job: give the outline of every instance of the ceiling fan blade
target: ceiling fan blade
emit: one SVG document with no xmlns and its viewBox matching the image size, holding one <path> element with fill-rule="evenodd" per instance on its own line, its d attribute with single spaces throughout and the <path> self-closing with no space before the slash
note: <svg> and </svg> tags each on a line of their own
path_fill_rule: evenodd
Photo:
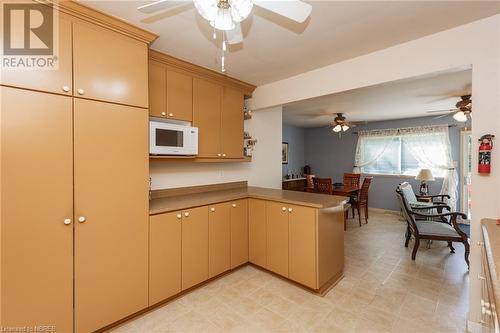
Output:
<svg viewBox="0 0 500 333">
<path fill-rule="evenodd" d="M 435 110 L 425 112 L 427 113 L 436 113 L 448 112 L 452 113 L 450 112 L 455 112 L 459 109 L 445 109 L 441 110 Z"/>
<path fill-rule="evenodd" d="M 275 13 L 300 23 L 304 22 L 309 16 L 312 10 L 312 6 L 309 4 L 299 0 L 275 0 L 271 1 L 261 0 L 255 0 L 253 4 Z"/>
<path fill-rule="evenodd" d="M 231 30 L 225 31 L 226 39 L 228 44 L 238 44 L 242 42 L 243 42 L 243 34 L 242 32 L 240 23 L 235 23 L 235 28 Z"/>
<path fill-rule="evenodd" d="M 178 5 L 186 1 L 172 0 L 160 0 L 144 5 L 143 5 L 137 8 L 137 10 L 143 13 L 148 14 L 154 13 L 161 10 Z"/>
</svg>

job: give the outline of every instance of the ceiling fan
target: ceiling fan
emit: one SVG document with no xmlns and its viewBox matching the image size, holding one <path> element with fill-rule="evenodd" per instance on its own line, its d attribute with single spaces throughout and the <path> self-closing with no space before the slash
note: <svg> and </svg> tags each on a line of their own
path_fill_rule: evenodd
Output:
<svg viewBox="0 0 500 333">
<path fill-rule="evenodd" d="M 340 134 L 341 132 L 345 132 L 351 128 L 356 127 L 358 123 L 352 122 L 348 122 L 345 117 L 343 113 L 337 113 L 336 116 L 330 126 L 332 127 L 332 131 Z"/>
<path fill-rule="evenodd" d="M 275 0 L 271 1 L 261 0 L 160 0 L 136 8 L 142 13 L 151 14 L 165 9 L 172 8 L 184 3 L 192 1 L 199 14 L 209 22 L 211 26 L 215 29 L 224 31 L 226 39 L 228 44 L 237 44 L 243 42 L 243 35 L 241 29 L 240 23 L 250 15 L 254 5 L 299 23 L 304 22 L 309 16 L 312 9 L 311 5 L 300 0 Z"/>
<path fill-rule="evenodd" d="M 468 118 L 472 116 L 472 95 L 468 94 L 469 95 L 464 95 L 460 96 L 460 100 L 455 104 L 456 108 L 452 109 L 442 110 L 436 110 L 426 112 L 428 113 L 440 113 L 447 112 L 446 114 L 436 117 L 436 119 L 448 116 L 449 114 L 453 114 L 453 118 L 457 121 L 462 122 L 467 122 Z"/>
</svg>

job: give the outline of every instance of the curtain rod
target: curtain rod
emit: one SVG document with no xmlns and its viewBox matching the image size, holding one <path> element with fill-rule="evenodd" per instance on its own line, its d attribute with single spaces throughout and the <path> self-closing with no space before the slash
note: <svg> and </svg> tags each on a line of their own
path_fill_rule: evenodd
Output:
<svg viewBox="0 0 500 333">
<path fill-rule="evenodd" d="M 457 127 L 459 126 L 456 124 L 450 124 L 449 123 L 448 128 L 452 128 Z M 355 131 L 350 133 L 354 135 L 360 134 L 358 133 L 360 132 Z"/>
</svg>

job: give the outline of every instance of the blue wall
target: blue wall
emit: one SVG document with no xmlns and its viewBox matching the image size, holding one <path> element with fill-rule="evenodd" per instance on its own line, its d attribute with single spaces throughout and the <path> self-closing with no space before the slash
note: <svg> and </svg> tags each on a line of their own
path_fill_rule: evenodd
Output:
<svg viewBox="0 0 500 333">
<path fill-rule="evenodd" d="M 341 138 L 328 127 L 304 129 L 305 162 L 311 166 L 313 173 L 320 177 L 330 177 L 335 182 L 342 182 L 344 172 L 352 172 L 357 141 L 357 136 L 354 131 L 363 130 L 397 128 L 444 124 L 459 124 L 459 127 L 451 127 L 449 131 L 453 158 L 457 163 L 457 173 L 460 169 L 460 127 L 464 125 L 456 122 L 450 117 L 436 119 L 429 117 L 396 120 L 375 122 L 371 122 L 366 125 L 360 125 L 342 135 Z M 417 193 L 420 183 L 411 177 L 388 176 L 374 176 L 369 197 L 371 207 L 393 210 L 399 210 L 397 199 L 394 192 L 397 185 L 404 181 L 410 182 Z M 442 178 L 428 184 L 432 194 L 438 194 L 442 184 Z M 461 201 L 457 200 L 457 209 Z"/>
<path fill-rule="evenodd" d="M 283 142 L 288 142 L 288 147 L 289 151 L 288 155 L 289 163 L 282 165 L 282 173 L 284 177 L 287 172 L 295 174 L 301 174 L 303 168 L 305 164 L 305 154 L 304 149 L 305 141 L 304 136 L 305 130 L 302 128 L 295 127 L 283 124 L 282 131 Z"/>
</svg>

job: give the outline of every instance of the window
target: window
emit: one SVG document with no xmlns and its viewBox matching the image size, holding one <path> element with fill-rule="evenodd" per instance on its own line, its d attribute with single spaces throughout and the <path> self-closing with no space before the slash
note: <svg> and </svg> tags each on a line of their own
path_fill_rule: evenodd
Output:
<svg viewBox="0 0 500 333">
<path fill-rule="evenodd" d="M 368 136 L 359 138 L 358 149 L 358 153 L 364 166 L 361 167 L 361 173 L 374 174 L 401 175 L 416 176 L 418 172 L 421 168 L 430 168 L 435 177 L 444 177 L 446 169 L 433 167 L 430 165 L 446 165 L 446 157 L 443 153 L 442 142 L 443 142 L 442 133 L 427 133 L 425 134 L 395 134 L 384 136 Z M 429 165 L 425 165 L 414 157 L 420 155 L 419 149 L 425 149 L 425 154 L 431 156 L 433 160 Z"/>
</svg>

